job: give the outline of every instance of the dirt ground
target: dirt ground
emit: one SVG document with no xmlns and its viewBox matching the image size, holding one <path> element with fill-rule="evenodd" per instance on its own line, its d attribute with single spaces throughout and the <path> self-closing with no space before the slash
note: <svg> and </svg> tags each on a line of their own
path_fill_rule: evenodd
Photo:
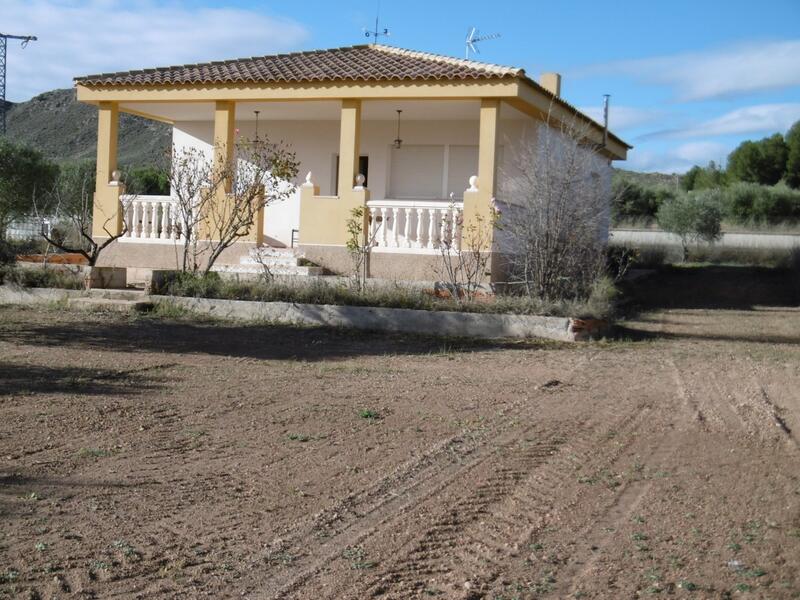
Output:
<svg viewBox="0 0 800 600">
<path fill-rule="evenodd" d="M 326 330 L 193 322 L 47 309 L 0 308 L 0 598 L 454 598 L 458 599 L 690 597 L 703 598 L 799 598 L 800 582 L 800 309 L 773 307 L 746 310 L 662 309 L 625 324 L 620 341 L 572 345 L 549 343 L 482 344 Z"/>
</svg>

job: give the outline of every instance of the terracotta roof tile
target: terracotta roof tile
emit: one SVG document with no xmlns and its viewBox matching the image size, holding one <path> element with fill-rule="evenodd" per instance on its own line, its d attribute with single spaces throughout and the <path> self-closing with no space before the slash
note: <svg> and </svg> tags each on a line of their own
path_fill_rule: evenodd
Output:
<svg viewBox="0 0 800 600">
<path fill-rule="evenodd" d="M 167 85 L 233 83 L 278 83 L 364 80 L 369 81 L 412 80 L 474 80 L 525 76 L 522 69 L 501 66 L 379 45 L 362 45 L 343 48 L 245 58 L 223 61 L 92 75 L 76 78 L 76 82 L 85 85 Z"/>
</svg>

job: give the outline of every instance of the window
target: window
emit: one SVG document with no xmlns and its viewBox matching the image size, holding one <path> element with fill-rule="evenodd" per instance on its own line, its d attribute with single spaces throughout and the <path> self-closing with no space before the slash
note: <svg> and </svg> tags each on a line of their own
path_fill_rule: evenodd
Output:
<svg viewBox="0 0 800 600">
<path fill-rule="evenodd" d="M 448 199 L 451 191 L 457 201 L 463 199 L 463 192 L 468 186 L 469 176 L 477 174 L 478 164 L 478 146 L 466 145 L 405 145 L 400 149 L 392 148 L 391 152 L 390 177 L 388 197 L 398 199 Z"/>
<path fill-rule="evenodd" d="M 363 174 L 365 178 L 364 187 L 368 188 L 369 176 L 369 156 L 360 156 L 359 159 L 358 173 Z M 339 155 L 337 154 L 335 158 L 334 173 L 333 195 L 338 194 L 339 161 Z"/>
<path fill-rule="evenodd" d="M 390 170 L 389 197 L 397 199 L 442 199 L 442 188 L 444 168 L 444 145 L 404 145 L 399 149 L 392 147 L 390 158 Z"/>
</svg>

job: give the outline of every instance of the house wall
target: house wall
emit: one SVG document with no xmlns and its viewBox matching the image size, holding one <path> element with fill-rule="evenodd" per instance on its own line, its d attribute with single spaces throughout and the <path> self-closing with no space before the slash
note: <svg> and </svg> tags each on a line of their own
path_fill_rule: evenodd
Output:
<svg viewBox="0 0 800 600">
<path fill-rule="evenodd" d="M 595 221 L 597 240 L 608 243 L 609 234 L 613 168 L 607 158 L 590 149 L 577 145 L 562 132 L 543 123 L 534 123 L 523 131 L 516 143 L 508 148 L 511 159 L 502 166 L 498 189 L 498 198 L 501 214 L 500 227 L 495 234 L 495 247 L 501 255 L 513 251 L 514 243 L 509 233 L 514 226 L 502 228 L 504 218 L 512 223 L 516 220 L 518 226 L 527 216 L 522 208 L 527 194 L 535 194 L 539 185 L 538 194 L 544 194 L 547 187 L 542 181 L 551 181 L 553 186 L 548 193 L 553 194 L 564 188 L 559 179 L 560 174 L 569 169 L 571 178 L 579 178 L 583 183 L 572 184 L 573 197 L 567 198 L 571 206 L 575 206 L 576 211 L 580 208 Z M 529 205 L 532 210 L 537 208 L 536 202 Z"/>
<path fill-rule="evenodd" d="M 268 136 L 272 141 L 286 140 L 295 152 L 300 163 L 296 184 L 299 188 L 289 199 L 266 207 L 264 228 L 268 244 L 290 246 L 293 229 L 299 229 L 301 184 L 310 170 L 322 196 L 335 196 L 336 160 L 339 143 L 339 122 L 330 120 L 310 121 L 267 121 L 262 119 L 259 123 L 259 134 Z M 498 199 L 504 204 L 515 204 L 513 188 L 508 182 L 518 177 L 526 162 L 522 154 L 526 149 L 535 152 L 545 144 L 550 152 L 558 149 L 560 133 L 533 119 L 501 120 L 498 160 Z M 360 153 L 369 157 L 368 187 L 371 199 L 386 199 L 391 179 L 390 166 L 391 144 L 396 136 L 396 121 L 363 121 Z M 468 121 L 402 121 L 400 136 L 406 149 L 418 145 L 447 145 L 477 148 L 479 132 L 477 119 Z M 370 276 L 388 279 L 429 280 L 436 278 L 435 270 L 440 261 L 437 254 L 406 254 L 399 252 L 373 252 L 370 261 Z M 173 140 L 177 149 L 192 145 L 212 156 L 213 122 L 179 122 L 174 126 Z M 343 245 L 304 245 L 302 249 L 305 256 L 335 273 L 347 273 L 351 268 L 351 261 Z M 586 159 L 598 176 L 597 181 L 603 195 L 610 200 L 612 169 L 608 159 L 589 152 Z M 598 222 L 598 235 L 607 240 L 610 208 L 607 202 Z M 254 137 L 254 121 L 237 122 L 238 136 L 248 138 Z M 502 248 L 507 246 L 501 229 L 495 234 L 500 252 L 494 261 L 499 265 L 492 270 L 502 273 Z M 459 195 L 469 185 L 466 180 L 460 183 L 450 178 L 446 189 Z M 474 164 L 463 172 L 477 173 L 477 161 L 474 155 Z M 337 198 L 333 197 L 325 201 L 336 202 Z"/>
<path fill-rule="evenodd" d="M 259 134 L 268 136 L 272 141 L 284 140 L 296 152 L 300 165 L 297 179 L 294 183 L 299 186 L 304 180 L 307 172 L 312 171 L 314 183 L 319 186 L 321 195 L 335 195 L 335 168 L 339 142 L 339 122 L 327 120 L 313 121 L 269 121 L 263 118 L 259 123 Z M 363 121 L 360 154 L 369 157 L 369 178 L 367 184 L 371 199 L 387 199 L 390 176 L 389 170 L 392 142 L 396 136 L 396 121 Z M 400 135 L 406 147 L 418 145 L 452 145 L 463 153 L 463 146 L 478 148 L 478 120 L 467 121 L 402 121 Z M 290 246 L 292 229 L 299 229 L 300 189 L 286 201 L 273 204 L 266 208 L 264 230 L 269 244 Z M 177 122 L 173 129 L 173 142 L 177 150 L 193 146 L 199 148 L 210 158 L 212 154 L 213 122 Z M 501 120 L 501 163 L 503 159 L 503 147 L 518 140 L 526 122 L 521 120 Z M 255 122 L 242 120 L 236 124 L 240 137 L 251 138 L 255 135 Z M 454 192 L 457 197 L 468 187 L 468 175 L 462 183 L 450 178 L 446 185 L 447 193 Z M 477 174 L 477 155 L 473 166 L 464 169 L 464 173 Z"/>
</svg>

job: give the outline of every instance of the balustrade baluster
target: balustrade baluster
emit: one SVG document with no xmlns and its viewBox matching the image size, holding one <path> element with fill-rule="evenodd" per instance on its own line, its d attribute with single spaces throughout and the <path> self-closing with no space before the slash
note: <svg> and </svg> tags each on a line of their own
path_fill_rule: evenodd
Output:
<svg viewBox="0 0 800 600">
<path fill-rule="evenodd" d="M 398 207 L 394 207 L 391 209 L 392 213 L 392 247 L 399 247 L 399 217 L 400 213 Z"/>
<path fill-rule="evenodd" d="M 378 223 L 377 220 L 377 208 L 369 208 L 369 218 L 368 237 L 367 241 L 370 246 L 377 245 L 377 237 L 376 235 Z"/>
<path fill-rule="evenodd" d="M 135 200 L 131 202 L 132 206 L 132 216 L 130 224 L 131 233 L 130 238 L 138 238 L 138 229 L 139 207 L 139 202 Z"/>
<path fill-rule="evenodd" d="M 387 244 L 387 228 L 388 224 L 387 219 L 387 210 L 384 206 L 380 208 L 382 230 L 381 231 L 381 241 L 380 245 L 386 248 Z"/>
<path fill-rule="evenodd" d="M 422 248 L 423 246 L 422 242 L 423 234 L 423 217 L 424 209 L 418 208 L 416 211 L 417 218 L 416 227 L 416 235 L 415 244 L 414 244 L 416 248 Z"/>
<path fill-rule="evenodd" d="M 150 202 L 151 206 L 151 219 L 150 238 L 155 240 L 158 236 L 157 228 L 158 222 L 158 214 L 159 202 Z"/>
<path fill-rule="evenodd" d="M 410 249 L 411 245 L 411 241 L 410 237 L 411 233 L 411 226 L 410 228 L 411 220 L 411 216 L 412 208 L 405 208 L 404 211 L 405 216 L 404 231 L 404 246 Z"/>
<path fill-rule="evenodd" d="M 435 245 L 436 225 L 436 209 L 427 209 L 426 211 L 428 218 L 428 229 L 427 242 L 426 247 L 429 249 L 434 249 Z"/>
<path fill-rule="evenodd" d="M 461 228 L 460 209 L 454 207 L 452 210 L 452 244 L 453 248 L 457 249 L 461 249 Z"/>
<path fill-rule="evenodd" d="M 160 204 L 161 213 L 160 226 L 160 232 L 159 239 L 168 239 L 169 217 L 169 203 L 166 201 L 162 201 Z"/>
</svg>

